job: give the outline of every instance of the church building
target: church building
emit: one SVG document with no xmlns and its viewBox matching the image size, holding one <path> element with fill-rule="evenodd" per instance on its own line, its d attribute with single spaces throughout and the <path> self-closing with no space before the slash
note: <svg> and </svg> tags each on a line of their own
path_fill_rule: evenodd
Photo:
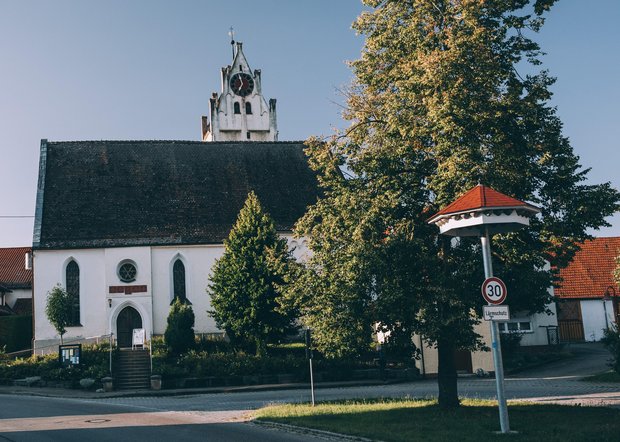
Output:
<svg viewBox="0 0 620 442">
<path fill-rule="evenodd" d="M 264 208 L 275 220 L 278 231 L 288 239 L 296 257 L 303 256 L 305 244 L 292 238 L 292 226 L 318 197 L 318 184 L 303 152 L 303 142 L 278 142 L 275 99 L 263 98 L 261 70 L 251 70 L 240 43 L 235 43 L 233 63 L 222 69 L 221 94 L 214 93 L 210 100 L 209 117 L 202 117 L 202 141 L 41 141 L 33 246 L 34 262 L 34 348 L 36 353 L 56 352 L 60 337 L 45 315 L 47 293 L 58 284 L 75 296 L 71 324 L 63 339 L 89 341 L 112 333 L 120 347 L 131 346 L 132 329 L 143 328 L 147 336 L 164 333 L 171 303 L 176 297 L 191 303 L 196 317 L 196 333 L 221 333 L 209 315 L 210 300 L 206 291 L 212 266 L 224 251 L 223 241 L 228 235 L 250 191 L 255 191 Z"/>
</svg>

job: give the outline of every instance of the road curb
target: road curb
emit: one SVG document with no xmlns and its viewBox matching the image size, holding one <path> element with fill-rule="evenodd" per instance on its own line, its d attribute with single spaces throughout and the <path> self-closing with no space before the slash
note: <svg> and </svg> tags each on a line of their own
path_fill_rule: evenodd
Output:
<svg viewBox="0 0 620 442">
<path fill-rule="evenodd" d="M 375 439 L 369 439 L 364 437 L 331 432 L 330 431 L 320 430 L 304 427 L 259 419 L 255 419 L 249 422 L 251 424 L 297 433 L 306 434 L 324 437 L 329 439 L 347 441 L 370 442 L 382 442 Z"/>
<path fill-rule="evenodd" d="M 311 385 L 303 383 L 292 383 L 290 384 L 271 384 L 248 386 L 237 386 L 162 390 L 139 390 L 117 391 L 106 393 L 83 392 L 79 390 L 65 389 L 56 389 L 41 387 L 30 387 L 16 388 L 12 386 L 0 387 L 0 395 L 26 395 L 42 397 L 47 397 L 81 399 L 103 399 L 137 397 L 152 397 L 185 396 L 189 395 L 248 392 L 309 389 Z M 376 382 L 360 381 L 325 383 L 315 384 L 315 389 L 328 388 L 338 388 L 385 385 L 410 382 L 410 381 L 389 380 Z"/>
</svg>

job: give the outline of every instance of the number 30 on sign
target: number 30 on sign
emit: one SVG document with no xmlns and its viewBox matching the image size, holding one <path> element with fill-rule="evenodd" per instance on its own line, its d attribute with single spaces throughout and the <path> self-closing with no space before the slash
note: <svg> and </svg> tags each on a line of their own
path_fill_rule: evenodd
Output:
<svg viewBox="0 0 620 442">
<path fill-rule="evenodd" d="M 492 277 L 486 279 L 482 285 L 482 295 L 485 300 L 490 304 L 497 305 L 501 304 L 505 301 L 507 294 L 507 289 L 505 283 L 500 279 L 496 277 Z"/>
</svg>

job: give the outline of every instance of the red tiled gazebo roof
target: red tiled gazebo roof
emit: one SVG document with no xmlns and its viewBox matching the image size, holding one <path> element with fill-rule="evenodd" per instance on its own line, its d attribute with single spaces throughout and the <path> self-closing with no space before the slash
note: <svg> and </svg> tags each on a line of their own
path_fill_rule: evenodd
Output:
<svg viewBox="0 0 620 442">
<path fill-rule="evenodd" d="M 569 265 L 560 271 L 559 275 L 563 280 L 560 287 L 555 289 L 555 295 L 560 298 L 602 298 L 609 286 L 613 287 L 619 295 L 617 287 L 613 279 L 613 273 L 615 266 L 615 259 L 620 250 L 620 237 L 602 237 L 586 241 L 580 245 L 581 250 L 577 252 Z"/>
<path fill-rule="evenodd" d="M 450 204 L 435 214 L 432 218 L 443 215 L 468 211 L 471 210 L 485 208 L 499 208 L 508 207 L 512 208 L 521 207 L 534 207 L 529 204 L 506 195 L 502 193 L 483 185 L 479 184 L 467 192 Z"/>
</svg>

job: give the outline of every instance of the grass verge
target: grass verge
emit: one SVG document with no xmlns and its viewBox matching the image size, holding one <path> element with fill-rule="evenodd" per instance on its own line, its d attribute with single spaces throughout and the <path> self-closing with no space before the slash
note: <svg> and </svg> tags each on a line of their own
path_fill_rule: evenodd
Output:
<svg viewBox="0 0 620 442">
<path fill-rule="evenodd" d="M 519 433 L 507 435 L 495 433 L 500 429 L 496 402 L 479 400 L 463 400 L 463 406 L 456 410 L 445 411 L 439 408 L 435 400 L 358 400 L 320 403 L 315 407 L 305 404 L 270 406 L 257 411 L 255 417 L 263 420 L 364 437 L 388 442 L 395 441 L 477 441 L 496 440 L 527 441 L 617 441 L 620 433 L 620 410 L 608 408 L 515 403 L 509 404 L 509 414 L 511 429 Z"/>
<path fill-rule="evenodd" d="M 603 382 L 620 383 L 620 374 L 614 371 L 609 371 L 607 372 L 591 376 L 584 378 L 585 381 L 592 382 Z"/>
</svg>

